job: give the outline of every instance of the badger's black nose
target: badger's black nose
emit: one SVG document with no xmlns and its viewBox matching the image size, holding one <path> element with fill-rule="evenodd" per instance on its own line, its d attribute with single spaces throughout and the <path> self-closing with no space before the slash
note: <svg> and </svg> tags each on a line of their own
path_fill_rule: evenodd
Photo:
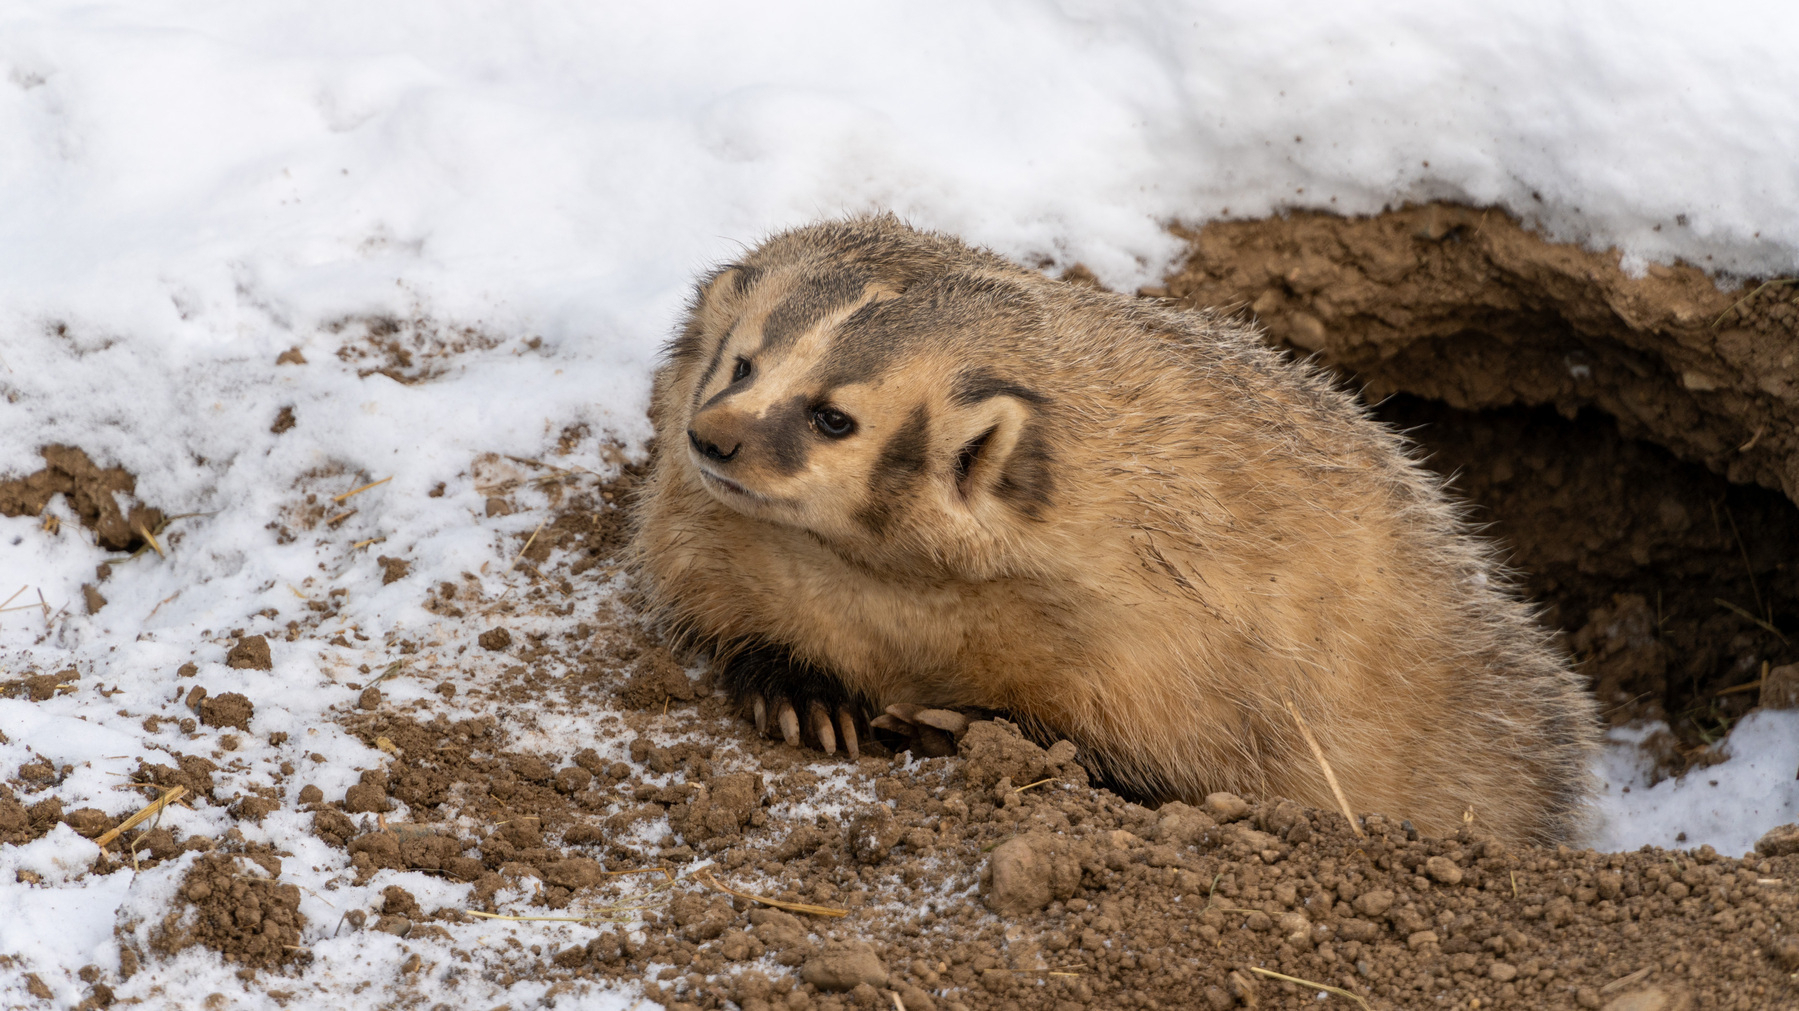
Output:
<svg viewBox="0 0 1799 1011">
<path fill-rule="evenodd" d="M 734 444 L 729 451 L 724 451 L 712 442 L 703 439 L 690 428 L 687 433 L 693 447 L 702 455 L 709 459 L 720 462 L 728 462 L 734 458 L 741 447 L 741 443 Z"/>
</svg>

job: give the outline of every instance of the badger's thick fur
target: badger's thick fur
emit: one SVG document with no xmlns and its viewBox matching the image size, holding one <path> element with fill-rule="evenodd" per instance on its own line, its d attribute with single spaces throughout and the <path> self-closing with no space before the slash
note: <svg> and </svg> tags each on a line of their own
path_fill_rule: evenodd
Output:
<svg viewBox="0 0 1799 1011">
<path fill-rule="evenodd" d="M 1494 560 L 1405 442 L 1323 374 L 1262 345 L 1251 330 L 1209 312 L 1180 311 L 1052 280 L 994 255 L 883 215 L 786 231 L 702 280 L 656 380 L 652 411 L 659 444 L 637 504 L 633 561 L 649 600 L 678 639 L 713 652 L 721 681 L 794 740 L 802 717 L 822 744 L 890 704 L 1005 711 L 1042 737 L 1071 739 L 1115 781 L 1150 798 L 1195 800 L 1219 789 L 1337 808 L 1308 728 L 1355 811 L 1380 811 L 1440 834 L 1463 824 L 1512 840 L 1565 840 L 1577 827 L 1596 730 L 1592 704 Z"/>
</svg>

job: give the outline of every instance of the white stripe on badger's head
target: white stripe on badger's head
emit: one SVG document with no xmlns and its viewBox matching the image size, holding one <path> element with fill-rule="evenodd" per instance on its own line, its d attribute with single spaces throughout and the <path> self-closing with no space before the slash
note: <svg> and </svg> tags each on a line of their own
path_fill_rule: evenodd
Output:
<svg viewBox="0 0 1799 1011">
<path fill-rule="evenodd" d="M 995 325 L 999 313 L 979 311 L 982 301 L 1017 296 L 989 278 L 954 277 L 928 257 L 901 258 L 905 271 L 882 270 L 853 255 L 819 257 L 816 242 L 798 262 L 784 262 L 782 237 L 702 281 L 686 326 L 671 352 L 678 368 L 671 397 L 679 407 L 665 452 L 682 453 L 693 481 L 724 506 L 751 518 L 806 530 L 844 554 L 916 564 L 920 554 L 956 568 L 962 556 L 988 556 L 1009 525 L 1041 518 L 1053 501 L 1052 461 L 1044 416 L 1051 398 L 989 365 L 969 362 L 970 331 Z"/>
</svg>

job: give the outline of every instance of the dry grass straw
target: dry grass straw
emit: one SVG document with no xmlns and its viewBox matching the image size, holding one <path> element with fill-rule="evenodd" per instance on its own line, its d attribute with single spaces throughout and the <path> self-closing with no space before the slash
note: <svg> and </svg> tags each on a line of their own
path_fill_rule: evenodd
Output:
<svg viewBox="0 0 1799 1011">
<path fill-rule="evenodd" d="M 845 917 L 849 914 L 848 910 L 801 903 L 789 902 L 744 892 L 729 887 L 719 882 L 708 868 L 693 874 L 694 879 L 707 886 L 734 896 L 775 908 L 825 917 Z"/>
<path fill-rule="evenodd" d="M 187 793 L 187 787 L 175 786 L 165 792 L 155 800 L 117 826 L 95 839 L 95 844 L 103 849 L 125 832 L 154 816 L 171 803 L 179 799 Z"/>
<path fill-rule="evenodd" d="M 1604 985 L 1600 989 L 1601 994 L 1610 993 L 1630 985 L 1646 977 L 1651 971 L 1652 967 L 1645 967 Z"/>
<path fill-rule="evenodd" d="M 333 527 L 356 514 L 358 510 L 353 508 L 325 520 L 326 526 Z"/>
<path fill-rule="evenodd" d="M 332 501 L 339 504 L 356 495 L 392 480 L 392 476 L 374 481 L 333 497 Z"/>
<path fill-rule="evenodd" d="M 1044 784 L 1056 781 L 1058 777 L 1048 777 L 1020 787 L 1014 788 L 1013 793 L 1019 793 Z"/>
<path fill-rule="evenodd" d="M 1366 1010 L 1371 1007 L 1365 998 L 1346 989 L 1327 984 L 1319 983 L 1287 975 L 1260 967 L 1249 967 L 1249 972 L 1312 988 L 1342 996 L 1354 1001 Z"/>
<path fill-rule="evenodd" d="M 1774 625 L 1737 605 L 1721 598 L 1714 598 L 1714 602 L 1753 622 L 1760 627 L 1776 635 L 1783 643 L 1788 643 L 1787 637 Z"/>
<path fill-rule="evenodd" d="M 544 526 L 546 521 L 541 520 L 525 543 L 514 556 L 509 565 L 507 571 L 515 569 L 519 561 L 532 545 Z"/>
<path fill-rule="evenodd" d="M 1341 812 L 1358 838 L 1365 838 L 1365 834 L 1360 826 L 1332 769 L 1316 739 L 1290 699 L 1286 706 L 1323 773 L 1324 777 L 1338 804 Z"/>
</svg>

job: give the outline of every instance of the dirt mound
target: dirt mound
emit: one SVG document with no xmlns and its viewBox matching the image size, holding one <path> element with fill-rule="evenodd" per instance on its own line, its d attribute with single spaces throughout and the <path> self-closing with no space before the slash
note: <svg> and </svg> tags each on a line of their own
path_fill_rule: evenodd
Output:
<svg viewBox="0 0 1799 1011">
<path fill-rule="evenodd" d="M 419 754 L 450 757 L 389 773 L 384 787 L 414 807 L 496 827 L 465 838 L 446 825 L 375 825 L 346 844 L 364 878 L 383 867 L 421 869 L 477 882 L 472 899 L 488 911 L 500 889 L 519 886 L 535 906 L 582 915 L 650 903 L 642 934 L 596 925 L 571 945 L 537 947 L 510 963 L 509 979 L 645 981 L 651 996 L 674 1008 L 823 1009 L 890 1006 L 892 992 L 909 1008 L 1314 1007 L 1324 986 L 1400 1007 L 1594 1007 L 1631 994 L 1660 993 L 1708 1007 L 1763 1007 L 1799 997 L 1781 959 L 1799 935 L 1799 854 L 1727 860 L 1709 851 L 1619 853 L 1506 847 L 1470 828 L 1449 839 L 1430 840 L 1375 814 L 1359 838 L 1342 817 L 1276 799 L 1253 804 L 1229 796 L 1152 811 L 1085 784 L 1078 768 L 998 724 L 975 724 L 959 757 L 909 762 L 903 757 L 832 762 L 858 802 L 831 814 L 809 812 L 823 770 L 786 746 L 755 740 L 738 720 L 689 713 L 715 744 L 659 747 L 640 739 L 628 764 L 511 753 L 492 727 L 385 719 L 362 727 Z M 367 921 L 415 937 L 423 920 L 462 920 L 454 909 L 426 913 L 390 888 Z M 1002 739 L 1005 761 L 1026 774 L 1060 768 L 1057 780 L 1018 785 L 973 756 L 993 754 Z M 703 852 L 713 869 L 672 881 L 607 873 L 685 865 Z M 842 918 L 774 910 L 724 889 L 844 912 Z M 661 839 L 633 839 L 632 825 L 667 823 Z"/>
<path fill-rule="evenodd" d="M 135 477 L 121 467 L 99 468 L 81 448 L 51 444 L 39 450 L 46 466 L 40 471 L 15 479 L 0 481 L 0 516 L 40 515 L 52 497 L 62 493 L 84 526 L 93 530 L 101 547 L 117 551 L 134 551 L 145 544 L 145 532 L 153 534 L 161 530 L 166 517 L 159 509 L 140 504 L 132 505 L 128 514 L 121 511 L 115 495 L 135 497 Z"/>
<path fill-rule="evenodd" d="M 307 922 L 299 911 L 300 891 L 295 885 L 280 883 L 281 859 L 269 854 L 217 853 L 201 855 L 187 872 L 179 889 L 180 907 L 170 912 L 152 938 L 152 949 L 160 954 L 174 954 L 195 943 L 216 951 L 229 960 L 257 967 L 289 962 L 302 955 L 301 932 Z"/>
<path fill-rule="evenodd" d="M 1355 375 L 1374 399 L 1404 391 L 1464 409 L 1550 404 L 1567 416 L 1593 406 L 1618 419 L 1627 437 L 1651 440 L 1738 483 L 1759 483 L 1799 500 L 1799 292 L 1791 278 L 1721 290 L 1698 267 L 1650 265 L 1644 277 L 1631 277 L 1617 256 L 1545 241 L 1503 211 L 1433 203 L 1360 219 L 1308 212 L 1255 221 L 1221 222 L 1178 233 L 1189 240 L 1189 257 L 1156 293 L 1204 306 L 1245 307 L 1279 340 Z"/>
</svg>

